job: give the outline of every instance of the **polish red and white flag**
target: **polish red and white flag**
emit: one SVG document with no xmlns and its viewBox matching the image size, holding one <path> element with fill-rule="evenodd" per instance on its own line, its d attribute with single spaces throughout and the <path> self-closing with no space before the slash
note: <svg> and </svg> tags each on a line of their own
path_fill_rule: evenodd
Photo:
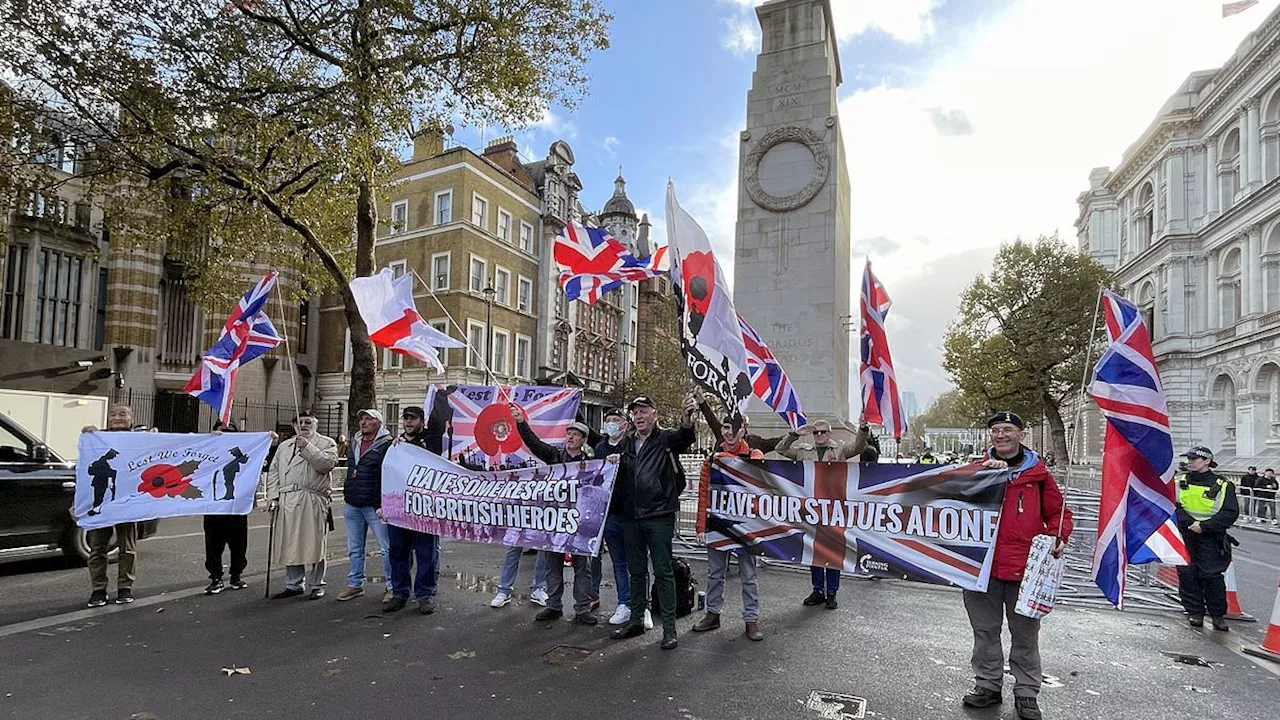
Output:
<svg viewBox="0 0 1280 720">
<path fill-rule="evenodd" d="M 463 348 L 465 344 L 430 326 L 418 313 L 413 297 L 413 277 L 407 274 L 396 278 L 390 268 L 385 268 L 375 275 L 351 280 L 350 287 L 374 345 L 428 363 L 438 371 L 444 371 L 437 350 L 443 348 Z"/>
</svg>

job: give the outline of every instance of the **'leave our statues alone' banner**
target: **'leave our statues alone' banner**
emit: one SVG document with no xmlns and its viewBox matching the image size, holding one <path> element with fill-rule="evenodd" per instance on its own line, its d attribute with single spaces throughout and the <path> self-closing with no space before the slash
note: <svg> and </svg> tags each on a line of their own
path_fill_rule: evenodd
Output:
<svg viewBox="0 0 1280 720">
<path fill-rule="evenodd" d="M 445 435 L 448 456 L 474 467 L 497 469 L 541 464 L 524 445 L 512 420 L 509 405 L 515 403 L 523 409 L 535 434 L 549 444 L 563 445 L 568 424 L 574 420 L 581 401 L 581 389 L 549 386 L 457 385 L 431 385 L 424 403 L 431 421 L 443 427 L 446 422 L 451 423 L 452 433 Z"/>
<path fill-rule="evenodd" d="M 270 433 L 187 434 L 95 431 L 80 434 L 74 509 L 78 526 L 91 529 L 122 523 L 177 516 L 216 514 L 246 514 L 251 513 L 262 468 L 270 446 Z"/>
<path fill-rule="evenodd" d="M 987 470 L 978 465 L 954 466 L 768 461 L 753 461 L 718 455 L 712 462 L 709 485 L 699 489 L 699 529 L 706 533 L 707 546 L 722 549 L 744 547 L 753 553 L 795 563 L 838 568 L 847 571 L 985 590 L 989 578 L 1004 489 L 1010 475 L 1008 470 Z"/>
<path fill-rule="evenodd" d="M 384 460 L 382 478 L 382 510 L 388 524 L 469 542 L 479 542 L 597 556 L 618 465 L 603 460 L 486 472 L 468 470 L 417 446 L 401 443 L 389 448 Z"/>
</svg>

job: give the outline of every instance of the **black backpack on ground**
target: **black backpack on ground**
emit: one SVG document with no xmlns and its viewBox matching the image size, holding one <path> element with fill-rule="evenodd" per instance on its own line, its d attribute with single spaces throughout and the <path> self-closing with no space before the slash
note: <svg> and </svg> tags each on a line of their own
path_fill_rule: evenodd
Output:
<svg viewBox="0 0 1280 720">
<path fill-rule="evenodd" d="M 689 564 L 683 558 L 673 558 L 672 565 L 676 588 L 676 617 L 682 617 L 692 612 L 694 608 L 697 584 L 693 577 Z M 651 588 L 650 607 L 655 616 L 661 613 L 656 579 Z"/>
</svg>

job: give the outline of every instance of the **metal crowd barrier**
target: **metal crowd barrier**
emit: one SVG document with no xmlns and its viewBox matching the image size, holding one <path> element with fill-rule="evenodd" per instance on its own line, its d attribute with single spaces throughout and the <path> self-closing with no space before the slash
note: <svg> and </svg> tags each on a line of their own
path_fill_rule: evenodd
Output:
<svg viewBox="0 0 1280 720">
<path fill-rule="evenodd" d="M 1277 519 L 1280 515 L 1280 499 L 1273 497 L 1263 497 L 1253 494 L 1259 492 L 1254 488 L 1252 493 L 1246 488 L 1237 488 L 1237 495 L 1240 507 L 1240 515 L 1239 524 L 1248 524 L 1246 523 L 1280 525 Z M 1262 491 L 1274 496 L 1276 491 Z"/>
</svg>

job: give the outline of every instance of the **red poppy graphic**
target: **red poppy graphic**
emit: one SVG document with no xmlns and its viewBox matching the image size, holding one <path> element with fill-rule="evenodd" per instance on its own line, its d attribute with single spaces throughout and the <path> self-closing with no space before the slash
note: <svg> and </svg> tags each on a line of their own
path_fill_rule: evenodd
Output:
<svg viewBox="0 0 1280 720">
<path fill-rule="evenodd" d="M 691 252 L 682 260 L 681 271 L 685 293 L 691 312 L 704 317 L 708 314 L 715 289 L 715 259 L 711 252 Z"/>
<path fill-rule="evenodd" d="M 510 454 L 520 449 L 523 444 L 511 415 L 509 404 L 505 403 L 488 405 L 476 418 L 474 435 L 476 443 L 485 455 L 492 457 L 502 454 Z"/>
<path fill-rule="evenodd" d="M 191 499 L 203 498 L 200 490 L 192 485 L 193 479 L 191 475 L 200 465 L 199 461 L 192 460 L 176 465 L 158 463 L 150 466 L 141 473 L 141 481 L 138 487 L 138 492 L 148 494 L 157 499 L 180 497 Z"/>
</svg>

